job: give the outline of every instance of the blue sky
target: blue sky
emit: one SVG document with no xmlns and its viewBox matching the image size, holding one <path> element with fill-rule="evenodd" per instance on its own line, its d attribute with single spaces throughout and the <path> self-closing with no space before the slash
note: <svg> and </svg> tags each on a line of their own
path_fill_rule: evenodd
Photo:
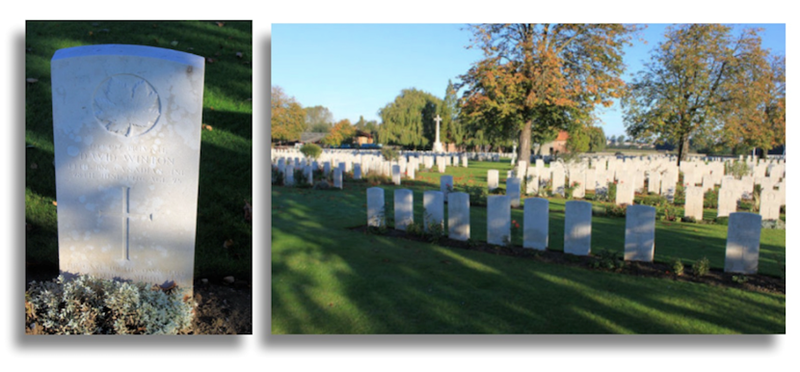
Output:
<svg viewBox="0 0 800 372">
<path fill-rule="evenodd" d="M 366 120 L 380 120 L 378 110 L 394 100 L 403 88 L 416 88 L 443 98 L 449 79 L 454 82 L 483 56 L 481 50 L 465 48 L 470 44 L 471 32 L 465 29 L 466 24 L 273 24 L 271 32 L 271 83 L 280 87 L 305 107 L 320 105 L 327 107 L 333 114 L 336 121 L 346 119 L 354 123 L 363 115 Z M 667 24 L 651 24 L 638 35 L 647 42 L 634 39 L 634 45 L 626 49 L 625 62 L 628 67 L 625 77 L 629 81 L 630 74 L 640 69 L 650 50 L 661 41 Z M 756 25 L 735 25 L 735 28 L 750 27 L 765 28 L 761 34 L 763 46 L 772 50 L 772 54 L 785 55 L 785 24 L 760 24 Z M 621 109 L 616 105 L 598 112 L 607 136 L 624 134 Z"/>
</svg>

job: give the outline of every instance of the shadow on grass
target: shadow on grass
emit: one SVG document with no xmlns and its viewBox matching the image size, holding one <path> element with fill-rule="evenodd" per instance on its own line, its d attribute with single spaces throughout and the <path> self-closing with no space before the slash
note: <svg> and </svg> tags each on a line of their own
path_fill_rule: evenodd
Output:
<svg viewBox="0 0 800 372">
<path fill-rule="evenodd" d="M 720 291 L 699 285 L 589 271 L 442 247 L 436 245 L 361 233 L 343 229 L 346 225 L 365 220 L 365 192 L 337 192 L 336 197 L 311 189 L 300 190 L 277 187 L 273 191 L 272 292 L 272 328 L 274 333 L 507 333 L 785 333 L 784 297 L 732 291 Z M 551 224 L 551 234 L 561 230 Z"/>
</svg>

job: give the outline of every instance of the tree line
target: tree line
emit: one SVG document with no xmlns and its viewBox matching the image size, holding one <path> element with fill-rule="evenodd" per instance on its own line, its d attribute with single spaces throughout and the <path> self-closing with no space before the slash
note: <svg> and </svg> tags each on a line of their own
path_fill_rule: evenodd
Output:
<svg viewBox="0 0 800 372">
<path fill-rule="evenodd" d="M 602 24 L 482 24 L 467 26 L 472 35 L 470 47 L 482 50 L 485 56 L 454 82 L 448 81 L 443 100 L 431 93 L 411 88 L 403 89 L 396 98 L 378 111 L 382 123 L 360 121 L 354 125 L 345 120 L 335 123 L 318 124 L 333 116 L 323 107 L 302 108 L 273 86 L 273 140 L 289 140 L 299 129 L 330 128 L 331 143 L 345 141 L 353 130 L 366 130 L 380 142 L 412 149 L 431 149 L 435 136 L 435 117 L 442 117 L 440 139 L 462 148 L 487 146 L 508 148 L 517 144 L 520 158 L 529 158 L 534 144 L 551 142 L 561 130 L 569 133 L 568 149 L 572 152 L 598 151 L 605 146 L 605 136 L 595 115 L 595 107 L 610 107 L 616 99 L 622 104 L 624 126 L 631 141 L 674 145 L 681 160 L 686 158 L 690 145 L 715 151 L 724 149 L 759 148 L 766 150 L 785 143 L 785 57 L 772 55 L 762 47 L 758 29 L 746 29 L 735 35 L 730 26 L 715 24 L 674 25 L 667 28 L 663 40 L 650 51 L 650 59 L 630 82 L 623 81 L 623 48 L 630 45 L 642 27 L 634 25 Z"/>
</svg>

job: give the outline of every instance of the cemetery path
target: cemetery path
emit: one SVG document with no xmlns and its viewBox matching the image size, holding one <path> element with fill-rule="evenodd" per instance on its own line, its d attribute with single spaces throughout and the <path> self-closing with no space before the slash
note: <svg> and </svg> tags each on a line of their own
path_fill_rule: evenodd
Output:
<svg viewBox="0 0 800 372">
<path fill-rule="evenodd" d="M 517 257 L 521 259 L 532 259 L 548 263 L 583 267 L 592 270 L 612 271 L 627 275 L 668 279 L 679 281 L 701 283 L 709 285 L 736 288 L 751 291 L 785 294 L 785 279 L 766 275 L 740 275 L 724 272 L 718 269 L 710 269 L 706 275 L 695 275 L 692 268 L 687 264 L 682 275 L 677 275 L 673 270 L 672 265 L 658 262 L 648 262 L 622 261 L 616 253 L 612 252 L 613 256 L 600 252 L 596 252 L 589 256 L 578 256 L 552 250 L 541 251 L 514 246 L 501 246 L 489 244 L 485 242 L 467 242 L 448 239 L 444 237 L 438 241 L 438 245 L 456 248 L 472 250 L 498 255 Z M 429 237 L 409 234 L 404 231 L 392 229 L 388 229 L 382 235 L 398 238 L 429 242 Z M 367 225 L 362 225 L 351 229 L 360 232 L 367 232 Z"/>
</svg>

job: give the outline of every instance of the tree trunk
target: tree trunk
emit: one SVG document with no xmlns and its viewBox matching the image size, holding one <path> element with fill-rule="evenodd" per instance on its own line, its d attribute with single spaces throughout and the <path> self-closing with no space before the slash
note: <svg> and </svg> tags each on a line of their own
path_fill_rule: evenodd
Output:
<svg viewBox="0 0 800 372">
<path fill-rule="evenodd" d="M 678 160 L 677 165 L 680 166 L 681 162 L 681 161 L 685 160 L 686 157 L 689 151 L 689 144 L 688 135 L 685 134 L 681 135 L 681 136 L 679 140 L 678 147 Z"/>
<path fill-rule="evenodd" d="M 532 120 L 528 120 L 525 124 L 520 134 L 519 143 L 520 145 L 518 150 L 519 154 L 518 160 L 523 160 L 530 164 L 531 147 L 532 125 Z"/>
</svg>

